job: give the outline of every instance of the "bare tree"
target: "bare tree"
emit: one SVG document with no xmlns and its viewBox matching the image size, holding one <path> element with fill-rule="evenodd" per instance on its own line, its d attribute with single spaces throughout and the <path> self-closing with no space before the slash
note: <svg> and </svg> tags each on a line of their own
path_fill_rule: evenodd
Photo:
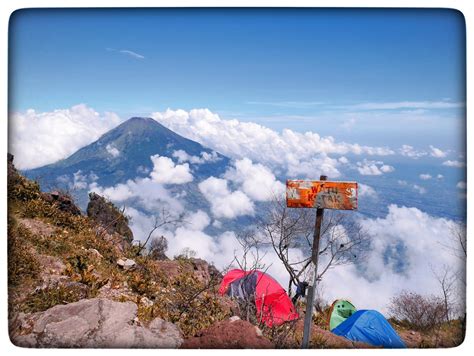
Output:
<svg viewBox="0 0 474 356">
<path fill-rule="evenodd" d="M 455 223 L 450 229 L 451 234 L 447 237 L 450 239 L 446 242 L 438 242 L 441 246 L 447 250 L 452 254 L 458 258 L 464 263 L 466 262 L 467 254 L 467 243 L 466 224 L 459 222 L 461 223 Z"/>
<path fill-rule="evenodd" d="M 414 329 L 423 331 L 434 330 L 445 320 L 445 308 L 443 299 L 436 296 L 424 296 L 414 292 L 402 291 L 400 294 L 392 298 L 388 307 L 391 317 L 399 321 L 408 324 L 408 326 Z"/>
<path fill-rule="evenodd" d="M 241 252 L 234 251 L 234 258 L 230 264 L 228 268 L 229 268 L 235 263 L 239 269 L 246 271 L 267 270 L 269 266 L 266 268 L 262 261 L 266 254 L 261 252 L 261 248 L 263 244 L 261 237 L 256 234 L 251 230 L 244 230 L 237 233 L 236 236 L 238 242 L 241 248 Z"/>
<path fill-rule="evenodd" d="M 163 236 L 159 236 L 161 237 L 153 237 L 150 242 L 148 248 L 148 256 L 155 260 L 165 260 L 167 259 L 166 252 L 168 248 L 168 242 L 166 238 Z"/>
<path fill-rule="evenodd" d="M 300 285 L 308 276 L 311 271 L 311 251 L 315 218 L 315 209 L 288 209 L 284 199 L 274 199 L 258 223 L 258 230 L 271 246 L 289 274 L 290 278 L 288 292 L 291 297 L 291 287 Z M 325 215 L 321 229 L 321 235 L 319 256 L 318 281 L 322 278 L 328 270 L 337 266 L 354 263 L 364 257 L 370 241 L 370 236 L 360 225 L 346 214 L 329 210 Z M 296 259 L 290 254 L 296 247 L 303 253 L 303 257 Z"/>
<path fill-rule="evenodd" d="M 147 236 L 144 243 L 138 242 L 138 246 L 136 252 L 136 254 L 138 257 L 145 248 L 156 230 L 162 227 L 169 225 L 176 227 L 181 224 L 185 224 L 184 216 L 182 214 L 177 216 L 173 215 L 168 209 L 162 208 L 158 215 L 153 216 L 154 222 L 152 227 Z"/>
<path fill-rule="evenodd" d="M 466 319 L 466 271 L 467 249 L 467 243 L 466 224 L 462 222 L 458 222 L 452 226 L 450 235 L 448 236 L 449 240 L 446 242 L 437 242 L 449 252 L 461 261 L 460 269 L 453 271 L 451 266 L 448 276 L 446 273 L 442 273 L 436 277 L 441 286 L 444 295 L 446 287 L 449 287 L 449 295 L 452 299 L 452 294 L 456 294 L 457 303 L 454 303 L 457 310 L 452 313 L 461 315 L 462 334 L 465 335 Z M 450 309 L 455 309 L 452 305 Z M 454 282 L 459 281 L 459 284 Z M 452 289 L 456 290 L 453 293 Z"/>
<path fill-rule="evenodd" d="M 455 302 L 454 304 L 453 298 L 456 291 L 456 287 L 457 277 L 450 266 L 444 265 L 441 270 L 437 271 L 432 267 L 431 268 L 433 273 L 435 277 L 438 282 L 442 292 L 442 297 L 445 313 L 446 321 L 449 322 L 452 315 L 453 315 Z"/>
<path fill-rule="evenodd" d="M 455 247 L 456 255 L 460 258 L 465 262 L 467 257 L 467 241 L 466 226 L 464 223 L 460 223 L 455 225 L 452 229 L 452 236 L 455 242 Z"/>
<path fill-rule="evenodd" d="M 242 292 L 235 299 L 238 310 L 237 311 L 238 316 L 242 319 L 250 322 L 256 325 L 263 326 L 262 322 L 263 312 L 258 316 L 256 305 L 255 303 L 256 297 L 255 293 L 244 287 L 251 281 L 248 279 L 255 277 L 252 272 L 259 270 L 260 271 L 266 272 L 270 266 L 266 266 L 261 260 L 266 256 L 261 251 L 262 242 L 258 235 L 251 230 L 244 230 L 237 233 L 236 237 L 241 249 L 234 251 L 234 258 L 230 264 L 224 269 L 224 273 L 234 266 L 235 266 L 242 270 L 249 272 L 240 282 L 242 287 Z"/>
</svg>

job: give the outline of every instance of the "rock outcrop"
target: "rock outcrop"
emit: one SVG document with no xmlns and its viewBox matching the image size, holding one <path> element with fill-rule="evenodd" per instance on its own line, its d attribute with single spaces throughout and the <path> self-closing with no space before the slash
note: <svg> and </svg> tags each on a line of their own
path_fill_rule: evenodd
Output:
<svg viewBox="0 0 474 356">
<path fill-rule="evenodd" d="M 8 153 L 7 156 L 7 161 L 8 165 L 7 172 L 8 184 L 9 186 L 15 184 L 15 180 L 18 179 L 18 173 L 13 163 L 14 157 L 12 154 Z"/>
<path fill-rule="evenodd" d="M 233 320 L 227 320 L 216 323 L 207 329 L 203 330 L 195 337 L 189 338 L 185 340 L 181 348 L 194 349 L 194 348 L 213 349 L 239 349 L 243 348 L 252 349 L 267 349 L 274 348 L 274 344 L 262 335 L 261 331 L 249 322 L 234 318 Z"/>
<path fill-rule="evenodd" d="M 222 278 L 222 274 L 218 271 L 216 267 L 206 261 L 202 259 L 196 258 L 190 258 L 186 260 L 187 263 L 183 264 L 178 260 L 174 260 L 156 261 L 155 263 L 158 267 L 164 273 L 171 278 L 176 277 L 183 272 L 188 272 L 193 274 L 200 282 L 204 283 L 208 283 L 212 280 L 219 282 Z"/>
<path fill-rule="evenodd" d="M 48 193 L 43 193 L 41 194 L 44 200 L 50 203 L 55 203 L 58 209 L 62 211 L 67 212 L 73 215 L 80 215 L 82 214 L 79 208 L 75 204 L 72 197 L 64 192 L 57 191 L 53 191 Z"/>
<path fill-rule="evenodd" d="M 133 234 L 128 225 L 128 219 L 112 204 L 103 197 L 93 192 L 89 194 L 90 200 L 87 207 L 87 216 L 92 220 L 104 227 L 107 233 L 112 235 L 117 234 L 123 237 L 128 242 L 132 242 L 133 238 Z"/>
<path fill-rule="evenodd" d="M 43 312 L 35 313 L 30 315 L 20 314 L 14 322 L 15 326 L 10 335 L 12 341 L 15 345 L 23 347 L 90 348 L 178 348 L 183 342 L 180 330 L 173 324 L 156 318 L 147 326 L 140 325 L 137 318 L 137 305 L 132 302 L 117 302 L 106 299 L 96 298 L 83 300 L 65 305 L 58 305 Z"/>
</svg>

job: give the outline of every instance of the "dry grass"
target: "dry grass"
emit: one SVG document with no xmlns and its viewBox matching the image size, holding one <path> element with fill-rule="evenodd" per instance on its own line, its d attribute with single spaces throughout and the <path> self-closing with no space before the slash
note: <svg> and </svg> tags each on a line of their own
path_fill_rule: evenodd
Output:
<svg viewBox="0 0 474 356">
<path fill-rule="evenodd" d="M 97 295 L 101 287 L 108 283 L 114 288 L 125 291 L 118 299 L 131 300 L 139 305 L 139 319 L 145 323 L 157 317 L 177 324 L 186 336 L 193 335 L 217 321 L 222 320 L 229 316 L 226 310 L 220 303 L 214 284 L 205 284 L 190 272 L 189 260 L 184 257 L 179 258 L 181 273 L 172 279 L 163 273 L 151 256 L 137 256 L 136 246 L 131 245 L 121 253 L 112 241 L 108 240 L 98 231 L 97 226 L 86 217 L 78 216 L 59 210 L 56 205 L 43 199 L 36 183 L 19 176 L 10 180 L 9 191 L 9 286 L 14 289 L 26 278 L 33 279 L 38 277 L 38 265 L 34 257 L 36 253 L 54 256 L 62 261 L 66 267 L 64 274 L 71 283 L 67 284 L 52 284 L 42 288 L 31 288 L 23 299 L 9 298 L 17 311 L 32 312 L 45 310 L 55 305 L 74 302 L 80 299 L 93 297 Z M 39 231 L 34 231 L 16 223 L 16 217 L 28 219 L 51 227 L 49 234 L 43 234 Z M 125 271 L 115 263 L 120 256 L 134 259 L 138 266 L 135 270 Z M 151 302 L 146 305 L 139 303 L 144 296 Z M 97 250 L 103 258 L 90 253 L 91 249 Z"/>
</svg>

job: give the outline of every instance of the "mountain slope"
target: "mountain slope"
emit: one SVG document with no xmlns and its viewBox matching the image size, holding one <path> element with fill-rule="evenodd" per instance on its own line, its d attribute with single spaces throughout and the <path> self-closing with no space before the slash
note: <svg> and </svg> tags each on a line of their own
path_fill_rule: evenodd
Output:
<svg viewBox="0 0 474 356">
<path fill-rule="evenodd" d="M 101 136 L 98 140 L 82 148 L 69 157 L 50 165 L 23 172 L 28 177 L 37 180 L 44 189 L 65 189 L 70 190 L 78 202 L 79 206 L 84 209 L 87 202 L 88 184 L 92 181 L 103 187 L 108 187 L 127 182 L 127 180 L 146 177 L 153 168 L 153 164 L 150 157 L 157 154 L 171 158 L 175 163 L 179 163 L 179 159 L 172 154 L 179 150 L 186 157 L 193 157 L 194 161 L 190 163 L 192 173 L 194 178 L 193 182 L 179 186 L 180 190 L 185 189 L 189 194 L 188 200 L 195 202 L 201 201 L 196 183 L 210 176 L 218 176 L 225 172 L 230 160 L 226 157 L 205 147 L 194 141 L 185 138 L 168 129 L 151 118 L 133 117 L 120 125 Z M 168 187 L 173 191 L 173 185 Z"/>
<path fill-rule="evenodd" d="M 105 134 L 96 141 L 82 148 L 69 157 L 56 163 L 35 169 L 25 171 L 26 176 L 39 179 L 41 183 L 58 184 L 52 178 L 67 174 L 73 174 L 79 170 L 84 174 L 92 172 L 98 176 L 98 183 L 105 186 L 113 185 L 141 175 L 146 175 L 146 171 L 153 167 L 149 156 L 156 155 L 172 157 L 173 151 L 182 150 L 191 156 L 199 156 L 204 152 L 211 155 L 213 151 L 191 140 L 185 138 L 177 134 L 150 118 L 133 117 Z M 194 166 L 194 173 L 196 177 L 206 176 L 210 174 L 222 174 L 230 159 L 217 153 L 217 160 Z"/>
</svg>

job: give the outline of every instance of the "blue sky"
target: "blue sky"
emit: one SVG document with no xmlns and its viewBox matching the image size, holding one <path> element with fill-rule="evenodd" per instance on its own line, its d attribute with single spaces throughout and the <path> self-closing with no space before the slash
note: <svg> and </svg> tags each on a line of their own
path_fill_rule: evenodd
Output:
<svg viewBox="0 0 474 356">
<path fill-rule="evenodd" d="M 277 130 L 289 127 L 299 131 L 309 130 L 348 141 L 363 141 L 368 144 L 400 144 L 401 136 L 410 145 L 436 143 L 443 148 L 460 150 L 460 135 L 463 131 L 465 92 L 465 28 L 463 14 L 449 10 L 367 10 L 277 9 L 125 10 L 84 10 L 23 10 L 13 14 L 10 25 L 10 111 L 23 111 L 30 108 L 40 111 L 50 111 L 84 103 L 98 111 L 112 111 L 125 118 L 134 115 L 145 115 L 168 108 L 178 109 L 207 108 L 223 117 L 256 122 Z"/>
</svg>

